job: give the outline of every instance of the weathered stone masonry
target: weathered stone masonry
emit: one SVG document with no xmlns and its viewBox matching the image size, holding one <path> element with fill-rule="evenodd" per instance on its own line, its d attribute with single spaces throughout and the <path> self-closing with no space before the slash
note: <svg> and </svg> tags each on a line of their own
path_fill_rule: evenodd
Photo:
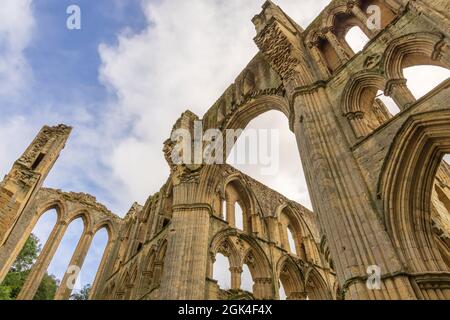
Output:
<svg viewBox="0 0 450 320">
<path fill-rule="evenodd" d="M 189 111 L 182 114 L 173 129 L 183 128 L 192 131 L 196 120 L 202 120 L 203 129 L 244 129 L 252 119 L 269 110 L 277 110 L 285 114 L 295 135 L 313 206 L 314 213 L 280 195 L 227 165 L 177 165 L 171 162 L 170 155 L 174 147 L 171 139 L 164 142 L 164 153 L 171 170 L 169 179 L 157 194 L 150 196 L 144 206 L 135 203 L 123 219 L 115 216 L 89 196 L 41 188 L 42 182 L 64 145 L 70 131 L 67 126 L 45 127 L 3 181 L 0 188 L 0 281 L 4 277 L 40 215 L 50 208 L 58 208 L 58 222 L 20 295 L 22 299 L 31 299 L 68 223 L 82 213 L 86 227 L 72 260 L 73 264 L 81 266 L 92 236 L 101 227 L 108 227 L 110 239 L 91 293 L 93 299 L 219 299 L 228 297 L 239 289 L 243 264 L 249 265 L 254 283 L 253 297 L 259 299 L 278 299 L 280 280 L 289 299 L 450 299 L 450 168 L 442 159 L 444 154 L 450 153 L 450 81 L 446 80 L 422 98 L 415 99 L 403 74 L 403 68 L 420 65 L 432 65 L 450 68 L 450 2 L 445 0 L 336 0 L 331 2 L 307 28 L 303 29 L 270 0 L 265 3 L 261 13 L 252 18 L 256 28 L 255 42 L 260 51 L 201 119 Z M 231 290 L 222 290 L 212 278 L 216 253 L 224 254 L 230 262 Z M 345 40 L 346 32 L 357 25 L 370 39 L 362 52 L 354 53 Z M 372 291 L 367 285 L 367 268 L 375 265 L 381 269 L 381 289 Z M 367 23 L 367 10 L 373 4 L 381 9 L 381 30 L 372 30 Z M 379 89 L 394 100 L 401 111 L 393 116 L 376 95 Z M 235 204 L 242 206 L 244 230 L 236 229 Z M 64 299 L 70 295 L 70 290 L 62 285 L 55 298 Z M 295 253 L 291 252 L 287 239 L 288 228 L 295 238 Z"/>
</svg>

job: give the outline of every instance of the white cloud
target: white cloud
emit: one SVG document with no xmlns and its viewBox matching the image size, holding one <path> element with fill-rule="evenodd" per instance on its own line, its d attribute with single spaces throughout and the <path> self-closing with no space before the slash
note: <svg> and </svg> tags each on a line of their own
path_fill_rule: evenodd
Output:
<svg viewBox="0 0 450 320">
<path fill-rule="evenodd" d="M 117 142 L 110 154 L 109 164 L 112 168 L 114 174 L 121 182 L 131 197 L 141 202 L 150 194 L 158 190 L 168 177 L 168 167 L 162 153 L 162 142 L 169 137 L 172 125 L 183 111 L 190 109 L 201 117 L 258 51 L 253 41 L 256 32 L 250 18 L 261 11 L 262 0 L 242 1 L 238 0 L 218 1 L 209 1 L 199 0 L 185 1 L 165 0 L 157 3 L 147 0 L 143 4 L 149 27 L 137 34 L 130 34 L 128 29 L 119 35 L 117 45 L 110 46 L 103 44 L 99 47 L 102 64 L 100 71 L 100 79 L 117 97 L 117 103 L 111 107 L 112 112 L 110 129 L 115 130 L 125 123 L 131 126 L 131 134 Z M 289 15 L 305 27 L 322 10 L 329 1 L 300 1 L 285 0 L 277 2 Z"/>
<path fill-rule="evenodd" d="M 1 2 L 0 19 L 0 98 L 8 97 L 13 100 L 18 99 L 31 76 L 31 71 L 24 55 L 24 51 L 30 42 L 34 24 L 34 18 L 31 6 L 31 0 L 5 0 Z M 27 120 L 25 116 L 16 116 L 8 119 L 1 119 L 0 128 L 0 135 L 3 137 L 14 137 L 14 139 L 2 139 L 0 146 L 0 172 L 4 173 L 8 172 L 14 162 L 32 139 L 35 133 L 32 128 L 27 126 Z M 8 106 L 0 106 L 0 108 Z"/>
<path fill-rule="evenodd" d="M 0 172 L 6 174 L 11 168 L 13 163 L 24 151 L 36 133 L 33 129 L 29 127 L 26 118 L 23 116 L 16 116 L 5 121 L 0 124 L 0 137 L 14 137 L 7 139 L 2 139 L 0 146 Z"/>
<path fill-rule="evenodd" d="M 0 81 L 2 84 L 0 87 L 0 95 L 17 95 L 19 90 L 23 88 L 31 74 L 29 66 L 24 56 L 24 50 L 29 44 L 33 30 L 34 23 L 34 19 L 32 11 L 32 0 L 3 0 L 1 4 L 0 17 Z"/>
</svg>

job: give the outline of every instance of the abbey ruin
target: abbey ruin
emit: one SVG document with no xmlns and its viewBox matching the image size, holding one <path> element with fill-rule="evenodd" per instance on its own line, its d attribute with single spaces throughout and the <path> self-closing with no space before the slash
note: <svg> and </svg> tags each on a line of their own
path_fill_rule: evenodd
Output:
<svg viewBox="0 0 450 320">
<path fill-rule="evenodd" d="M 193 130 L 194 121 L 202 121 L 203 129 L 244 129 L 251 120 L 270 110 L 279 110 L 289 119 L 289 128 L 295 134 L 314 211 L 310 211 L 226 164 L 185 165 L 173 163 L 170 155 L 174 147 L 170 138 L 165 142 L 163 152 L 171 171 L 168 181 L 142 205 L 135 203 L 122 219 L 87 194 L 43 188 L 43 183 L 70 135 L 71 128 L 64 125 L 43 128 L 0 184 L 0 282 L 4 278 L 41 215 L 51 208 L 57 211 L 58 221 L 19 294 L 19 299 L 32 299 L 47 268 L 68 226 L 74 219 L 82 217 L 85 227 L 70 264 L 81 267 L 95 233 L 105 227 L 110 237 L 90 294 L 92 299 L 228 299 L 241 288 L 241 276 L 244 264 L 249 267 L 253 281 L 252 299 L 279 299 L 281 283 L 288 299 L 450 299 L 450 167 L 442 158 L 450 149 L 450 80 L 446 80 L 420 99 L 413 97 L 403 73 L 404 68 L 421 65 L 432 65 L 450 69 L 450 2 L 446 0 L 333 0 L 305 30 L 270 0 L 252 20 L 256 28 L 255 42 L 260 50 L 218 100 L 201 118 L 189 111 L 182 114 L 172 129 Z M 218 252 L 228 258 L 231 288 L 221 288 L 212 276 Z M 361 52 L 355 53 L 345 40 L 346 32 L 357 25 L 370 40 Z M 367 11 L 371 5 L 380 9 L 380 29 L 369 28 Z M 400 112 L 393 115 L 378 97 L 379 90 L 396 102 Z M 56 294 L 56 299 L 68 299 L 72 290 L 67 285 L 67 272 Z M 367 270 L 374 265 L 379 269 L 379 288 L 368 286 L 369 275 Z M 236 228 L 236 204 L 242 208 L 243 229 Z M 294 236 L 295 248 L 289 246 L 288 231 Z"/>
</svg>

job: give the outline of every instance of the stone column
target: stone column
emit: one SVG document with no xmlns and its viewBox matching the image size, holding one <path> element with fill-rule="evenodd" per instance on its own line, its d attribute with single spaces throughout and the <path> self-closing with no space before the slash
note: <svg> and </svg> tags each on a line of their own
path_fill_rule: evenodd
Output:
<svg viewBox="0 0 450 320">
<path fill-rule="evenodd" d="M 68 300 L 72 292 L 76 280 L 79 276 L 78 272 L 81 270 L 91 244 L 93 237 L 93 233 L 90 231 L 83 233 L 80 239 L 73 255 L 70 261 L 68 269 L 64 275 L 59 287 L 58 288 L 55 295 L 55 300 Z M 69 283 L 70 278 L 74 277 L 73 283 Z M 72 270 L 75 266 L 78 270 Z"/>
<path fill-rule="evenodd" d="M 275 217 L 269 216 L 271 217 L 267 217 L 269 227 L 268 230 L 270 236 L 270 240 L 274 243 L 279 246 L 281 246 L 281 239 L 279 229 L 279 223 L 277 218 Z"/>
<path fill-rule="evenodd" d="M 117 239 L 112 240 L 108 241 L 108 243 L 103 254 L 102 259 L 96 274 L 91 290 L 89 299 L 95 299 L 104 298 L 100 295 L 102 295 L 104 287 L 105 281 L 111 272 L 114 265 L 115 259 L 112 258 L 115 257 L 114 252 L 118 250 Z"/>
<path fill-rule="evenodd" d="M 308 260 L 307 253 L 308 252 L 310 252 L 312 257 L 314 258 L 313 261 L 316 262 L 316 259 L 315 259 L 313 250 L 312 250 L 309 237 L 302 237 L 302 238 L 298 244 L 297 253 L 297 254 L 301 260 L 306 261 Z M 305 248 L 308 247 L 308 249 Z"/>
<path fill-rule="evenodd" d="M 240 289 L 241 285 L 241 275 L 243 271 L 242 267 L 230 267 L 229 269 L 231 273 L 231 289 Z"/>
<path fill-rule="evenodd" d="M 272 279 L 270 278 L 257 278 L 255 279 L 254 280 L 254 287 L 253 293 L 256 299 L 273 299 L 272 284 Z"/>
<path fill-rule="evenodd" d="M 253 234 L 257 236 L 261 233 L 260 220 L 260 216 L 256 213 L 252 214 L 251 215 L 251 229 Z"/>
<path fill-rule="evenodd" d="M 173 214 L 168 237 L 167 251 L 162 279 L 160 289 L 160 299 L 189 300 L 200 300 L 205 299 L 208 255 L 210 218 L 213 214 L 213 208 L 208 204 L 202 202 L 203 196 L 201 186 L 199 181 L 194 180 L 193 182 L 186 182 L 175 185 L 173 189 L 174 197 Z"/>
<path fill-rule="evenodd" d="M 236 227 L 235 220 L 235 203 L 229 200 L 227 200 L 226 203 L 226 218 L 231 227 Z"/>
<path fill-rule="evenodd" d="M 386 85 L 385 95 L 390 96 L 396 103 L 398 107 L 402 110 L 406 109 L 417 100 L 408 88 L 406 84 L 407 80 L 405 79 L 390 79 Z"/>
<path fill-rule="evenodd" d="M 67 228 L 67 223 L 64 221 L 62 221 L 57 223 L 49 237 L 43 249 L 32 268 L 16 300 L 32 300 L 37 290 L 58 247 Z"/>
<path fill-rule="evenodd" d="M 287 226 L 286 226 L 282 224 L 281 223 L 282 229 L 280 236 L 281 240 L 282 248 L 291 253 L 292 252 L 291 249 L 296 249 L 294 248 L 290 248 L 290 245 L 288 235 L 288 231 Z"/>
<path fill-rule="evenodd" d="M 320 227 L 327 237 L 332 258 L 335 263 L 339 282 L 347 291 L 347 298 L 354 299 L 414 299 L 415 295 L 408 278 L 400 274 L 404 269 L 393 247 L 390 239 L 379 219 L 379 215 L 376 211 L 363 177 L 344 135 L 338 124 L 326 92 L 324 88 L 319 87 L 297 95 L 294 106 L 298 119 L 293 125 L 314 209 L 319 219 Z M 386 275 L 381 290 L 371 290 L 366 287 L 367 267 L 373 265 L 380 266 L 382 275 Z"/>
</svg>

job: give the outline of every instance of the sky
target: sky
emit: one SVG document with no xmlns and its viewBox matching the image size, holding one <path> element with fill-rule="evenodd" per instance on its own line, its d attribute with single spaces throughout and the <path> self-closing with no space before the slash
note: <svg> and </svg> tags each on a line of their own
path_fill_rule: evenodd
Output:
<svg viewBox="0 0 450 320">
<path fill-rule="evenodd" d="M 253 39 L 255 32 L 251 18 L 261 11 L 262 0 L 40 0 L 2 0 L 0 17 L 0 136 L 9 138 L 0 140 L 0 174 L 6 174 L 43 125 L 67 124 L 73 127 L 72 135 L 56 164 L 45 182 L 45 186 L 71 191 L 90 193 L 119 216 L 123 216 L 135 200 L 143 204 L 148 196 L 158 191 L 168 177 L 169 169 L 162 153 L 163 141 L 169 137 L 172 126 L 182 112 L 189 109 L 201 117 L 223 92 L 258 51 Z M 278 175 L 262 176 L 257 167 L 236 166 L 253 177 L 307 207 L 311 206 L 294 136 L 288 129 L 287 120 L 282 114 L 272 111 L 249 123 L 251 128 L 279 128 L 281 163 Z M 328 0 L 275 0 L 300 26 L 306 27 L 329 2 Z M 83 228 L 75 225 L 64 239 L 49 270 L 52 274 L 62 275 L 77 241 L 75 234 Z M 78 5 L 81 10 L 81 30 L 69 30 L 66 25 L 68 5 Z M 85 274 L 93 275 L 107 235 L 100 235 L 93 245 L 92 262 L 87 263 Z M 44 218 L 35 229 L 44 241 L 46 232 L 52 224 L 51 218 Z M 424 90 L 423 77 L 411 85 L 419 90 Z M 426 84 L 438 81 L 436 71 Z M 361 37 L 356 34 L 349 39 L 358 43 Z M 441 71 L 440 77 L 449 76 Z"/>
</svg>

